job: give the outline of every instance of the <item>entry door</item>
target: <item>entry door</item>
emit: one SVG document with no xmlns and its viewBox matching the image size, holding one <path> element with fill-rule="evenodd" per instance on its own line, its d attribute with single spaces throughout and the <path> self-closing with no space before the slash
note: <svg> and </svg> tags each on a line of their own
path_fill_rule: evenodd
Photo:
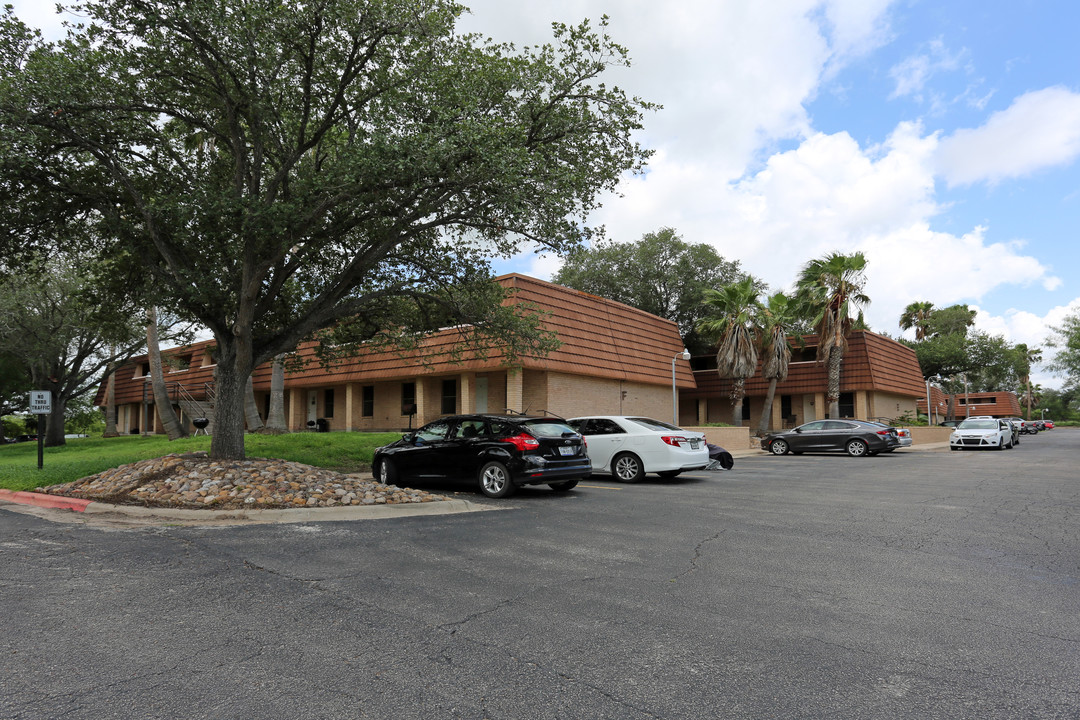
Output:
<svg viewBox="0 0 1080 720">
<path fill-rule="evenodd" d="M 317 419 L 317 390 L 308 390 L 307 409 L 307 422 L 314 423 Z"/>
<path fill-rule="evenodd" d="M 488 377 L 475 377 L 475 408 L 474 412 L 479 413 L 486 413 L 488 410 Z"/>
</svg>

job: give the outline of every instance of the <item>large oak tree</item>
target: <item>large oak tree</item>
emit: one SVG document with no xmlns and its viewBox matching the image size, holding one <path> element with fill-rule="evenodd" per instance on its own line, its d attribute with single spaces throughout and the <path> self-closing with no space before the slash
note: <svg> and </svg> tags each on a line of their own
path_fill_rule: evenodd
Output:
<svg viewBox="0 0 1080 720">
<path fill-rule="evenodd" d="M 96 249 L 129 252 L 154 279 L 157 302 L 207 326 L 215 336 L 218 363 L 214 458 L 243 458 L 244 390 L 252 369 L 330 327 L 355 341 L 414 326 L 426 317 L 448 319 L 522 340 L 525 352 L 538 337 L 513 320 L 490 283 L 490 257 L 512 255 L 526 242 L 561 254 L 592 235 L 582 223 L 602 192 L 614 190 L 622 173 L 639 171 L 648 154 L 631 137 L 650 105 L 596 79 L 611 66 L 628 66 L 627 52 L 606 35 L 606 24 L 553 25 L 553 44 L 521 50 L 453 30 L 464 7 L 448 0 L 315 0 L 298 4 L 251 0 L 89 0 L 75 8 L 86 21 L 59 44 L 47 44 L 34 37 L 8 12 L 0 29 L 0 200 L 2 220 L 21 231 L 0 236 L 6 251 L 25 246 L 58 212 L 95 212 L 111 244 Z"/>
</svg>

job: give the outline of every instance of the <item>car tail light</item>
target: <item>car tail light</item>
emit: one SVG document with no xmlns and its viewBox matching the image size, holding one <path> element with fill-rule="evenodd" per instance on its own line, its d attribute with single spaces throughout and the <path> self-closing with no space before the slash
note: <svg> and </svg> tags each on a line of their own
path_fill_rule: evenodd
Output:
<svg viewBox="0 0 1080 720">
<path fill-rule="evenodd" d="M 533 437 L 525 433 L 521 433 L 511 437 L 501 439 L 500 441 L 509 443 L 514 445 L 519 451 L 524 452 L 528 450 L 536 450 L 539 446 L 539 442 Z"/>
<path fill-rule="evenodd" d="M 890 430 L 880 430 L 876 432 L 876 434 L 885 436 L 890 434 Z"/>
<path fill-rule="evenodd" d="M 681 436 L 662 436 L 661 438 L 664 443 L 674 446 L 679 447 L 681 443 L 685 442 L 689 442 L 688 438 Z"/>
</svg>

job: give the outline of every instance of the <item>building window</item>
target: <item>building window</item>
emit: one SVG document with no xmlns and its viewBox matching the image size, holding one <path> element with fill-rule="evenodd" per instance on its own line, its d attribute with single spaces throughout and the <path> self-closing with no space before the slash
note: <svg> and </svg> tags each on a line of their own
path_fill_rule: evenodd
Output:
<svg viewBox="0 0 1080 720">
<path fill-rule="evenodd" d="M 441 410 L 442 414 L 452 414 L 456 412 L 457 408 L 457 383 L 456 379 L 449 379 L 442 382 L 442 395 Z"/>
<path fill-rule="evenodd" d="M 788 419 L 793 417 L 792 406 L 792 399 L 791 395 L 781 395 L 781 415 L 782 419 Z"/>
<path fill-rule="evenodd" d="M 417 412 L 416 401 L 416 385 L 412 382 L 402 384 L 401 399 L 401 415 L 412 415 Z"/>
<path fill-rule="evenodd" d="M 329 389 L 324 391 L 324 408 L 323 417 L 330 418 L 334 417 L 334 396 L 335 392 L 334 389 Z"/>
<path fill-rule="evenodd" d="M 374 386 L 369 386 L 362 387 L 362 417 L 374 417 Z"/>
<path fill-rule="evenodd" d="M 841 393 L 839 397 L 839 410 L 841 418 L 851 418 L 855 417 L 855 408 L 854 393 L 850 392 Z"/>
</svg>

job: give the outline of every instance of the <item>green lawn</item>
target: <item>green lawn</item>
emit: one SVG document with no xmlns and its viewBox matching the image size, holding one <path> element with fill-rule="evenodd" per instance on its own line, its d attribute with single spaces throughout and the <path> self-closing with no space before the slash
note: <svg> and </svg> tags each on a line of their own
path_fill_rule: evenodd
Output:
<svg viewBox="0 0 1080 720">
<path fill-rule="evenodd" d="M 173 453 L 209 450 L 210 438 L 205 436 L 187 438 L 169 442 L 165 436 L 125 436 L 111 439 L 94 438 L 69 439 L 64 447 L 44 448 L 43 469 L 37 469 L 37 442 L 0 445 L 0 488 L 15 490 L 32 490 L 36 487 L 71 482 L 123 464 Z M 247 458 L 279 458 L 342 472 L 369 471 L 374 449 L 400 438 L 400 433 L 333 433 L 299 433 L 283 435 L 247 435 L 245 441 Z"/>
</svg>

